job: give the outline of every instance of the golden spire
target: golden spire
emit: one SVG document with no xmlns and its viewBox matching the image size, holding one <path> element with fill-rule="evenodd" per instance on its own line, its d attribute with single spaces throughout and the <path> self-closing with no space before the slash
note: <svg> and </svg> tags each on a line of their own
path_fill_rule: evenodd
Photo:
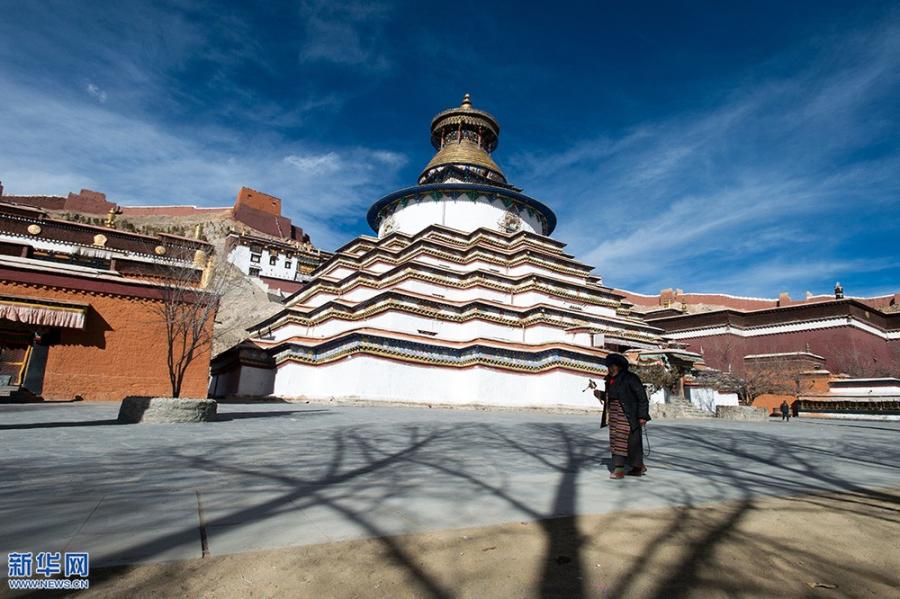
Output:
<svg viewBox="0 0 900 599">
<path fill-rule="evenodd" d="M 434 183 L 453 179 L 497 185 L 508 186 L 505 176 L 490 154 L 496 148 L 499 134 L 499 125 L 496 119 L 488 113 L 473 107 L 470 93 L 465 93 L 460 106 L 440 112 L 431 121 L 431 143 L 437 152 L 419 176 L 419 184 Z"/>
</svg>

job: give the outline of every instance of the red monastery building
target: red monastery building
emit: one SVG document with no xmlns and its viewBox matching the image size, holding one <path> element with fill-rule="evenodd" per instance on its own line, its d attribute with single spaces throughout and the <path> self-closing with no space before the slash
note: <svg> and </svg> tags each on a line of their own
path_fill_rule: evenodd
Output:
<svg viewBox="0 0 900 599">
<path fill-rule="evenodd" d="M 173 280 L 187 288 L 184 298 L 200 297 L 212 246 L 204 241 L 163 234 L 152 236 L 117 230 L 112 217 L 106 228 L 51 218 L 43 209 L 0 202 L 0 399 L 26 400 L 38 397 L 53 400 L 119 400 L 128 395 L 171 395 L 167 362 L 167 336 L 159 308 Z M 210 351 L 208 347 L 200 351 L 186 373 L 181 396 L 206 397 Z"/>
<path fill-rule="evenodd" d="M 900 294 L 871 298 L 846 298 L 838 284 L 835 296 L 810 296 L 802 300 L 793 300 L 785 293 L 777 300 L 711 294 L 686 294 L 680 291 L 664 290 L 658 297 L 625 293 L 641 312 L 647 322 L 664 330 L 667 338 L 686 344 L 689 350 L 701 353 L 709 366 L 722 370 L 743 371 L 746 356 L 803 351 L 822 356 L 831 372 L 842 372 L 857 376 L 897 376 L 900 368 Z"/>
</svg>

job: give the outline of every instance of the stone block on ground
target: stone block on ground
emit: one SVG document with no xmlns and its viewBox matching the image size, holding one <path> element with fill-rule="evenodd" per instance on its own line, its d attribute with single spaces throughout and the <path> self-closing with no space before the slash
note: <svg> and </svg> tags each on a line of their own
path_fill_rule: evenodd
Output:
<svg viewBox="0 0 900 599">
<path fill-rule="evenodd" d="M 673 400 L 669 402 L 661 404 L 651 404 L 649 412 L 652 419 L 691 419 L 710 418 L 715 415 L 711 412 L 705 411 L 684 400 Z"/>
<path fill-rule="evenodd" d="M 761 408 L 749 406 L 716 406 L 716 417 L 722 419 L 740 421 L 768 421 L 768 413 L 765 408 Z"/>
<path fill-rule="evenodd" d="M 132 396 L 124 399 L 120 407 L 118 418 L 119 423 L 174 423 L 203 422 L 215 420 L 217 413 L 217 401 L 206 399 L 173 398 L 159 397 L 154 398 Z"/>
</svg>

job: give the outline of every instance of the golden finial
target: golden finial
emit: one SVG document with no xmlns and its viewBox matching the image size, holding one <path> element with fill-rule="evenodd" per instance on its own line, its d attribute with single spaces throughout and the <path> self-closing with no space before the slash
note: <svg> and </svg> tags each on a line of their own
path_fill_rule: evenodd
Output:
<svg viewBox="0 0 900 599">
<path fill-rule="evenodd" d="M 116 216 L 121 213 L 121 209 L 120 211 L 117 206 L 108 210 L 107 217 L 105 222 L 105 226 L 109 228 L 115 228 Z"/>
<path fill-rule="evenodd" d="M 469 93 L 465 93 L 464 96 L 461 106 L 463 108 L 471 108 L 472 105 L 470 95 Z"/>
</svg>

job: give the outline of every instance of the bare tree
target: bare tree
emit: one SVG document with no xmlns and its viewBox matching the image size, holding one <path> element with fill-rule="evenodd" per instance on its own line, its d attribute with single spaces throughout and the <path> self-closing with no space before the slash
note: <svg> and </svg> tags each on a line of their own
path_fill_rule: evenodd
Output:
<svg viewBox="0 0 900 599">
<path fill-rule="evenodd" d="M 651 395 L 662 389 L 672 393 L 678 392 L 680 387 L 680 381 L 683 375 L 678 369 L 671 367 L 659 362 L 638 366 L 637 373 L 641 380 L 648 388 L 648 395 Z"/>
<path fill-rule="evenodd" d="M 897 373 L 897 366 L 900 361 L 900 346 L 889 347 L 889 358 L 887 362 L 879 361 L 876 355 L 862 351 L 855 345 L 851 344 L 834 352 L 835 357 L 834 362 L 831 366 L 833 370 L 858 378 L 871 378 L 889 376 Z"/>
<path fill-rule="evenodd" d="M 721 392 L 737 394 L 742 405 L 751 405 L 755 399 L 762 395 L 772 394 L 776 395 L 799 394 L 801 374 L 806 368 L 802 365 L 780 356 L 774 356 L 768 359 L 746 364 L 739 375 L 733 372 L 719 372 L 706 375 L 703 379 Z"/>
<path fill-rule="evenodd" d="M 238 283 L 238 277 L 229 264 L 209 258 L 203 270 L 174 265 L 160 267 L 156 272 L 156 278 L 161 287 L 161 301 L 155 306 L 157 314 L 164 323 L 166 335 L 168 372 L 173 397 L 180 397 L 185 375 L 196 358 L 212 347 L 215 318 L 221 299 L 228 290 Z"/>
<path fill-rule="evenodd" d="M 741 371 L 742 363 L 743 354 L 740 352 L 734 339 L 731 335 L 724 335 L 713 341 L 708 341 L 703 353 L 705 362 L 712 367 L 716 368 L 724 372 Z"/>
</svg>

